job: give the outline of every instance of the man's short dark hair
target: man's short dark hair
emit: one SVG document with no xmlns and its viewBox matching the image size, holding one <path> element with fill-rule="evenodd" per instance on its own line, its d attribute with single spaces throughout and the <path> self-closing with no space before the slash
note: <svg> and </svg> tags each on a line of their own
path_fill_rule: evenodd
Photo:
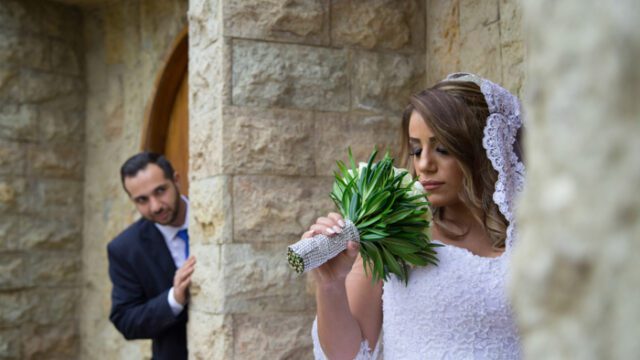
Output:
<svg viewBox="0 0 640 360">
<path fill-rule="evenodd" d="M 163 155 L 151 152 L 144 151 L 133 156 L 124 162 L 120 170 L 122 185 L 126 192 L 126 187 L 124 187 L 124 182 L 126 177 L 133 177 L 140 171 L 146 168 L 150 164 L 154 164 L 160 167 L 162 170 L 166 179 L 174 180 L 174 170 L 171 164 Z"/>
</svg>

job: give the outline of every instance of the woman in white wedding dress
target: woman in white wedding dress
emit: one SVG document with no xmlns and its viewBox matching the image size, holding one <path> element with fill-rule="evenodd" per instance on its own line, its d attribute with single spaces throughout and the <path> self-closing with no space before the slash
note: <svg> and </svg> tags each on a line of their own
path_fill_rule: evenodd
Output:
<svg viewBox="0 0 640 360">
<path fill-rule="evenodd" d="M 432 87 L 413 96 L 403 116 L 403 144 L 407 153 L 408 165 L 427 191 L 434 212 L 432 238 L 444 246 L 437 248 L 440 265 L 412 268 L 407 286 L 392 275 L 386 283 L 373 283 L 363 269 L 357 243 L 350 241 L 347 250 L 313 271 L 316 283 L 317 318 L 312 330 L 315 358 L 344 359 L 498 359 L 516 359 L 520 358 L 519 339 L 506 292 L 508 262 L 515 239 L 514 200 L 523 187 L 524 166 L 519 158 L 517 135 L 521 125 L 518 99 L 500 86 L 471 74 L 456 73 Z M 337 213 L 318 219 L 302 237 L 308 237 L 318 234 L 330 236 L 340 232 L 345 223 Z"/>
</svg>

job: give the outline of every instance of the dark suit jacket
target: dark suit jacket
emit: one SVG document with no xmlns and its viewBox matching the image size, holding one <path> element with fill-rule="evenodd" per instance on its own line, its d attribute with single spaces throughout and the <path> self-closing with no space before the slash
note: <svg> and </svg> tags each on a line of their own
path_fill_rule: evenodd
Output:
<svg viewBox="0 0 640 360">
<path fill-rule="evenodd" d="M 153 359 L 187 359 L 186 327 L 187 317 L 186 307 L 178 316 L 174 316 L 167 299 L 169 290 L 173 285 L 173 279 L 176 269 L 175 265 L 162 235 L 152 222 L 145 219 L 141 219 L 130 226 L 108 244 L 109 273 L 113 286 L 110 319 L 126 339 L 152 339 Z"/>
</svg>

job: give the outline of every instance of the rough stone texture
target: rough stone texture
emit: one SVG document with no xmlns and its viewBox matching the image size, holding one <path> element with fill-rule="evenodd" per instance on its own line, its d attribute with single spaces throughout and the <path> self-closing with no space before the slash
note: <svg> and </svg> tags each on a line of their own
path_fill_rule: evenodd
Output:
<svg viewBox="0 0 640 360">
<path fill-rule="evenodd" d="M 386 49 L 391 50 L 424 49 L 424 25 L 423 12 L 424 2 L 418 0 L 400 1 L 388 0 L 354 1 L 332 0 L 332 18 L 331 35 L 333 44 L 339 46 L 355 46 L 367 49 Z"/>
<path fill-rule="evenodd" d="M 212 178 L 194 181 L 190 183 L 191 212 L 194 222 L 190 224 L 190 233 L 196 234 L 201 235 L 201 245 L 219 244 L 231 241 L 232 233 L 232 216 L 229 210 L 232 206 L 231 199 L 231 182 L 229 178 L 225 176 L 220 176 Z"/>
<path fill-rule="evenodd" d="M 427 84 L 432 84 L 442 79 L 449 73 L 460 71 L 474 72 L 504 86 L 509 90 L 520 96 L 525 79 L 524 72 L 524 64 L 525 50 L 521 28 L 521 3 L 517 0 L 492 0 L 488 1 L 472 0 L 427 0 L 426 36 L 427 50 Z"/>
<path fill-rule="evenodd" d="M 356 51 L 352 53 L 353 71 L 351 84 L 352 88 L 352 108 L 357 109 L 381 112 L 386 112 L 396 115 L 400 115 L 404 109 L 410 95 L 424 88 L 424 58 L 423 54 L 407 55 L 379 53 L 360 51 Z"/>
<path fill-rule="evenodd" d="M 271 109 L 257 109 L 234 107 L 225 107 L 223 114 L 224 121 L 223 130 L 225 134 L 223 149 L 224 153 L 225 173 L 238 174 L 311 175 L 314 171 L 313 152 L 314 127 L 313 113 L 306 111 Z"/>
<path fill-rule="evenodd" d="M 287 263 L 283 258 L 285 251 L 280 243 L 274 244 L 231 244 L 223 246 L 222 253 L 222 266 L 228 285 L 226 289 L 225 310 L 232 313 L 247 313 L 270 314 L 284 322 L 286 317 L 285 313 L 301 313 L 314 306 L 314 298 L 307 293 L 305 284 L 295 272 L 291 271 Z M 242 333 L 242 329 L 238 329 L 238 334 Z M 291 243 L 298 239 L 293 238 Z"/>
<path fill-rule="evenodd" d="M 225 35 L 241 38 L 272 40 L 310 44 L 329 45 L 329 2 L 321 0 L 252 0 L 248 1 L 242 0 L 223 1 L 224 23 Z"/>
<path fill-rule="evenodd" d="M 314 315 L 293 315 L 289 313 L 269 313 L 265 315 L 238 314 L 234 316 L 234 326 L 238 334 L 234 346 L 234 358 L 241 359 L 251 358 L 256 359 L 313 359 L 312 345 L 309 328 L 309 324 L 313 321 Z"/>
<path fill-rule="evenodd" d="M 351 148 L 355 162 L 367 161 L 374 148 L 378 149 L 380 156 L 384 155 L 385 151 L 389 150 L 391 155 L 397 160 L 395 166 L 400 166 L 401 162 L 398 156 L 401 140 L 401 119 L 399 115 L 394 116 L 330 113 L 315 113 L 315 132 L 313 151 L 315 155 L 315 174 L 323 176 L 333 176 L 334 171 L 337 170 L 336 161 L 341 160 L 348 164 L 348 148 Z"/>
<path fill-rule="evenodd" d="M 638 306 L 640 237 L 640 197 L 637 192 L 640 181 L 639 143 L 640 131 L 638 94 L 640 90 L 640 32 L 637 27 L 638 1 L 618 1 L 614 7 L 597 1 L 540 2 L 525 1 L 530 50 L 526 108 L 529 124 L 527 136 L 528 159 L 527 188 L 522 200 L 520 245 L 514 255 L 513 297 L 524 341 L 524 355 L 531 359 L 618 359 L 637 358 L 640 351 L 637 335 L 640 329 L 640 310 Z"/>
<path fill-rule="evenodd" d="M 0 273 L 0 359 L 71 359 L 77 357 L 79 344 L 76 318 L 79 295 L 81 233 L 83 208 L 84 124 L 79 115 L 84 112 L 84 105 L 80 35 L 77 31 L 81 22 L 81 16 L 77 9 L 42 1 L 7 1 L 0 1 L 0 133 Z M 51 129 L 53 115 L 57 130 Z M 67 133 L 63 138 L 58 133 Z"/>
<path fill-rule="evenodd" d="M 300 236 L 313 222 L 315 218 L 332 209 L 333 205 L 328 195 L 331 189 L 331 178 L 325 177 L 309 177 L 293 178 L 262 175 L 264 176 L 234 176 L 233 190 L 234 204 L 234 242 L 263 243 L 267 242 L 294 243 Z"/>
<path fill-rule="evenodd" d="M 292 107 L 302 109 L 314 109 L 328 111 L 346 111 L 349 107 L 347 64 L 347 53 L 343 50 L 316 47 L 258 42 L 254 41 L 236 40 L 233 45 L 232 72 L 232 89 L 233 105 L 239 105 L 261 107 Z"/>
</svg>

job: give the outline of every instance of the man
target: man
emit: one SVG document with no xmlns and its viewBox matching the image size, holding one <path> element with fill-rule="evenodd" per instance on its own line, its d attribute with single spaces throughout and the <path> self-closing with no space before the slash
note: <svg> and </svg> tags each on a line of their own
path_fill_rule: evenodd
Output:
<svg viewBox="0 0 640 360">
<path fill-rule="evenodd" d="M 131 225 L 108 244 L 109 273 L 113 286 L 110 319 L 126 339 L 152 339 L 153 359 L 187 359 L 186 333 L 188 290 L 195 265 L 195 257 L 188 255 L 188 237 L 186 233 L 189 208 L 189 201 L 179 194 L 178 175 L 163 155 L 144 152 L 129 158 L 121 167 L 121 177 L 122 185 L 139 212 L 143 217 Z"/>
</svg>

